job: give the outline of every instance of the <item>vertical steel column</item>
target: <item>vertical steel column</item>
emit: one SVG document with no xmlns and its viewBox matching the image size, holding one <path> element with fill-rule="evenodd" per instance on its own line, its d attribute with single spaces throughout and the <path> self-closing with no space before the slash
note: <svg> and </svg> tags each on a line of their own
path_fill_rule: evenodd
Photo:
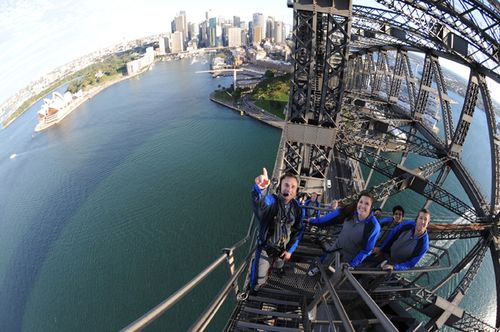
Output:
<svg viewBox="0 0 500 332">
<path fill-rule="evenodd" d="M 426 109 L 430 88 L 431 90 L 432 76 L 432 67 L 431 60 L 432 54 L 427 53 L 424 60 L 424 65 L 417 99 L 415 107 L 412 111 L 412 117 L 422 121 L 424 118 L 424 114 Z"/>
<path fill-rule="evenodd" d="M 488 131 L 490 140 L 490 145 L 492 169 L 491 198 L 491 214 L 494 215 L 498 214 L 500 209 L 500 139 L 497 132 L 496 123 L 496 119 L 491 97 L 484 75 L 478 75 L 480 89 L 483 103 L 485 110 L 488 127 Z"/>
<path fill-rule="evenodd" d="M 388 97 L 390 103 L 397 103 L 399 99 L 399 96 L 403 71 L 404 63 L 405 62 L 404 55 L 406 51 L 399 49 L 397 51 L 394 69 Z"/>
<path fill-rule="evenodd" d="M 312 58 L 313 20 L 313 13 L 308 11 L 296 10 L 294 13 L 294 28 L 293 33 L 294 47 L 292 57 L 294 72 L 290 88 L 290 97 L 289 108 L 287 118 L 290 121 L 303 123 L 307 121 L 305 115 L 308 108 L 307 92 L 311 76 L 310 71 Z"/>
<path fill-rule="evenodd" d="M 377 54 L 377 59 L 376 68 L 373 85 L 372 86 L 372 94 L 374 94 L 378 95 L 379 92 L 381 88 L 381 84 L 382 76 L 383 74 L 385 77 L 385 71 L 384 55 L 388 51 L 382 50 L 380 49 Z"/>
<path fill-rule="evenodd" d="M 453 137 L 452 143 L 450 147 L 450 151 L 454 156 L 458 157 L 462 151 L 465 140 L 468 133 L 469 128 L 472 122 L 477 99 L 479 92 L 479 87 L 477 74 L 471 70 L 466 94 L 459 121 Z"/>
<path fill-rule="evenodd" d="M 414 109 L 417 96 L 415 82 L 416 80 L 413 74 L 411 65 L 409 57 L 407 53 L 408 52 L 405 52 L 404 57 L 404 65 L 403 67 L 406 79 L 407 88 L 410 107 L 410 109 Z"/>
<path fill-rule="evenodd" d="M 287 123 L 283 131 L 280 149 L 283 153 L 275 163 L 282 166 L 274 176 L 279 177 L 282 172 L 293 172 L 303 177 L 302 185 L 307 188 L 309 181 L 316 187 L 325 179 L 330 162 L 335 135 L 334 127 L 337 113 L 340 112 L 345 84 L 348 49 L 348 44 L 350 40 L 350 18 L 352 14 L 352 5 L 351 0 L 321 1 L 299 0 L 293 2 L 294 12 L 294 73 L 292 78 Z"/>
<path fill-rule="evenodd" d="M 444 131 L 445 131 L 445 143 L 447 147 L 451 144 L 453 132 L 453 128 L 452 113 L 450 105 L 450 100 L 447 94 L 447 90 L 440 64 L 437 56 L 432 56 L 431 60 L 433 69 L 434 76 L 436 81 L 442 114 Z"/>
</svg>

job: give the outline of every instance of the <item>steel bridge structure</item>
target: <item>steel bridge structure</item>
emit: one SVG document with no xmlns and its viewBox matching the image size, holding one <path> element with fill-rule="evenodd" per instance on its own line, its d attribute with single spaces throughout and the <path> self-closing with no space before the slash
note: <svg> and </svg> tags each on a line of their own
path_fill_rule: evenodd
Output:
<svg viewBox="0 0 500 332">
<path fill-rule="evenodd" d="M 390 196 L 410 189 L 425 198 L 424 208 L 436 203 L 448 210 L 451 215 L 462 218 L 469 227 L 440 227 L 431 231 L 434 239 L 443 238 L 463 239 L 477 236 L 478 242 L 454 269 L 453 277 L 462 269 L 466 270 L 454 291 L 445 300 L 458 307 L 478 272 L 487 250 L 491 253 L 495 274 L 497 301 L 496 327 L 500 325 L 500 154 L 496 115 L 487 79 L 500 84 L 500 7 L 498 2 L 486 0 L 447 0 L 443 1 L 377 0 L 380 8 L 353 5 L 351 1 L 323 0 L 299 0 L 289 3 L 294 9 L 294 68 L 287 119 L 274 172 L 276 177 L 285 172 L 300 174 L 305 189 L 319 187 L 330 177 L 329 170 L 335 155 L 342 155 L 384 175 L 388 180 L 375 186 L 366 185 L 383 203 Z M 485 193 L 461 158 L 478 106 L 486 113 L 487 131 L 482 133 L 489 143 L 480 170 L 491 174 L 489 187 Z M 469 75 L 463 103 L 459 114 L 454 114 L 448 92 L 450 79 L 442 68 L 441 58 L 458 63 Z M 425 311 L 420 300 L 408 305 L 430 316 L 427 329 L 440 328 L 446 321 L 446 311 Z M 392 142 L 400 146 L 399 159 L 390 158 L 380 152 Z M 448 191 L 445 184 L 451 173 L 458 180 L 462 193 Z M 464 318 L 459 330 L 483 330 Z M 426 161 L 421 166 L 408 168 L 405 163 L 414 159 Z M 447 283 L 451 277 L 447 275 L 439 284 Z M 474 227 L 479 231 L 471 232 Z"/>
<path fill-rule="evenodd" d="M 362 189 L 370 190 L 383 207 L 388 197 L 410 190 L 421 197 L 420 207 L 445 209 L 452 219 L 460 220 L 460 224 L 442 223 L 430 226 L 431 256 L 425 265 L 395 276 L 389 280 L 384 272 L 372 270 L 353 270 L 342 264 L 321 269 L 319 280 L 308 280 L 304 275 L 313 258 L 321 252 L 313 240 L 322 235 L 313 229 L 308 229 L 294 266 L 294 272 L 284 280 L 271 276 L 269 288 L 238 303 L 225 330 L 318 331 L 327 324 L 333 330 L 353 331 L 357 329 L 395 331 L 402 328 L 394 322 L 407 320 L 406 328 L 418 331 L 438 330 L 446 326 L 462 331 L 496 331 L 500 325 L 500 137 L 497 129 L 496 110 L 488 81 L 500 84 L 500 4 L 494 0 L 377 0 L 377 8 L 353 5 L 352 0 L 292 0 L 287 3 L 293 10 L 293 70 L 287 114 L 273 173 L 275 180 L 288 171 L 301 177 L 300 187 L 304 192 L 319 191 L 329 199 L 351 199 Z M 253 217 L 246 237 L 228 249 L 210 266 L 183 288 L 131 325 L 125 330 L 140 330 L 183 297 L 214 269 L 227 261 L 229 265 L 230 277 L 217 296 L 193 325 L 191 330 L 204 330 L 224 300 L 234 294 L 250 260 L 255 225 Z M 492 259 L 496 297 L 496 322 L 492 325 L 464 309 L 461 304 L 488 255 Z M 469 170 L 461 156 L 470 137 L 475 113 L 484 112 L 487 130 L 480 132 L 489 146 L 484 146 L 484 160 L 475 161 L 480 169 Z M 456 78 L 448 76 L 442 61 L 459 64 L 468 75 L 463 104 L 452 107 L 453 101 L 448 92 L 451 87 L 456 91 Z M 445 240 L 474 241 L 468 252 L 454 265 L 443 264 L 448 250 L 438 244 Z M 357 186 L 347 185 L 338 175 L 339 165 L 353 176 L 362 174 L 361 165 L 370 172 Z M 233 253 L 247 243 L 251 246 L 240 265 L 235 263 Z M 478 172 L 489 174 L 487 187 L 476 179 Z M 425 276 L 441 270 L 438 280 L 423 282 Z M 372 173 L 378 172 L 385 180 L 374 183 Z M 447 184 L 451 179 L 460 187 L 451 192 Z M 328 180 L 343 191 L 331 191 L 326 185 Z M 454 284 L 446 295 L 440 292 L 446 284 Z M 419 318 L 410 319 L 414 311 Z M 366 274 L 376 278 L 367 281 Z M 359 311 L 371 314 L 358 316 Z"/>
</svg>

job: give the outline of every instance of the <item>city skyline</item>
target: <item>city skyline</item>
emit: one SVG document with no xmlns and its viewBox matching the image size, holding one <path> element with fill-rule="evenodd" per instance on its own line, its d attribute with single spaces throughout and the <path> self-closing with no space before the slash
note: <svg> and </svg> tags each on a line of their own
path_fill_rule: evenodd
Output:
<svg viewBox="0 0 500 332">
<path fill-rule="evenodd" d="M 145 0 L 139 5 L 131 0 L 123 0 L 118 7 L 115 2 L 104 0 L 92 0 L 81 2 L 74 0 L 38 0 L 24 1 L 18 0 L 0 4 L 0 68 L 3 78 L 0 82 L 0 105 L 27 85 L 61 66 L 100 49 L 145 36 L 170 32 L 172 21 L 178 13 L 185 10 L 187 22 L 198 23 L 203 21 L 208 11 L 210 17 L 223 17 L 231 20 L 235 15 L 248 24 L 254 13 L 262 13 L 266 18 L 270 16 L 291 26 L 294 10 L 287 8 L 285 0 L 266 1 L 260 0 L 238 4 L 238 8 L 234 9 L 234 3 L 229 0 L 216 0 L 209 2 L 198 0 L 188 0 L 178 4 L 168 4 L 160 0 Z M 464 67 L 443 59 L 442 64 L 463 77 L 468 78 L 468 70 Z M 374 1 L 362 1 L 362 5 L 382 7 Z M 489 84 L 494 92 L 500 86 L 487 78 Z M 493 95 L 493 99 L 500 100 L 500 96 Z M 361 4 L 359 0 L 353 4 Z"/>
<path fill-rule="evenodd" d="M 222 17 L 229 19 L 238 16 L 247 23 L 252 19 L 253 13 L 261 13 L 266 16 L 271 16 L 288 24 L 292 24 L 293 12 L 286 5 L 286 1 L 270 1 L 257 0 L 250 3 L 242 3 L 235 9 L 234 3 L 228 0 L 206 1 L 190 0 L 177 4 L 168 4 L 159 0 L 146 0 L 139 5 L 131 0 L 122 1 L 118 7 L 115 2 L 93 0 L 82 2 L 71 0 L 60 1 L 48 0 L 38 0 L 34 1 L 17 1 L 0 4 L 0 46 L 3 51 L 0 56 L 0 70 L 4 79 L 0 81 L 0 104 L 35 80 L 59 67 L 91 52 L 123 42 L 150 35 L 171 32 L 171 20 L 181 11 L 185 11 L 188 22 L 199 23 L 205 19 L 205 13 L 209 11 L 209 17 Z M 257 8 L 266 8 L 264 11 Z"/>
</svg>

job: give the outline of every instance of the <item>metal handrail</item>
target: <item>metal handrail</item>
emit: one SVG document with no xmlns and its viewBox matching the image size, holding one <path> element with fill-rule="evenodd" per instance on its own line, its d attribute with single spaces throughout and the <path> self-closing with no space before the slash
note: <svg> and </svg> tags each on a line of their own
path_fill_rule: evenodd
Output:
<svg viewBox="0 0 500 332">
<path fill-rule="evenodd" d="M 335 290 L 324 269 L 318 260 L 317 265 L 321 271 L 321 276 L 327 287 L 336 309 L 341 319 L 343 327 L 346 331 L 350 331 L 354 332 L 355 330 L 336 291 Z"/>
<path fill-rule="evenodd" d="M 151 323 L 172 307 L 175 304 L 187 295 L 220 265 L 229 258 L 228 255 L 232 256 L 232 252 L 244 245 L 251 237 L 253 225 L 254 225 L 255 215 L 252 215 L 248 229 L 245 237 L 235 243 L 232 247 L 224 249 L 225 253 L 220 256 L 200 273 L 173 294 L 139 318 L 120 331 L 127 332 L 140 331 Z M 248 258 L 251 254 L 248 254 L 246 259 L 232 276 L 221 292 L 226 294 L 222 296 L 225 297 L 248 262 Z M 205 315 L 201 316 L 211 319 L 222 303 L 223 301 L 217 307 L 217 303 L 215 303 L 216 310 L 210 315 Z M 209 309 L 213 309 L 214 301 L 209 307 Z M 221 295 L 219 293 L 216 299 L 218 299 Z M 205 328 L 209 321 L 202 327 Z"/>
<path fill-rule="evenodd" d="M 190 327 L 189 331 L 203 331 L 207 326 L 210 322 L 213 317 L 225 300 L 233 285 L 237 279 L 242 273 L 249 262 L 253 254 L 248 254 L 244 261 L 238 269 L 235 274 L 233 274 L 207 308 L 194 324 Z"/>
<path fill-rule="evenodd" d="M 398 330 L 375 302 L 366 291 L 359 283 L 356 279 L 351 273 L 349 269 L 344 266 L 343 270 L 344 274 L 355 289 L 360 297 L 361 297 L 366 304 L 380 322 L 383 327 L 385 331 L 392 331 L 397 332 Z"/>
</svg>

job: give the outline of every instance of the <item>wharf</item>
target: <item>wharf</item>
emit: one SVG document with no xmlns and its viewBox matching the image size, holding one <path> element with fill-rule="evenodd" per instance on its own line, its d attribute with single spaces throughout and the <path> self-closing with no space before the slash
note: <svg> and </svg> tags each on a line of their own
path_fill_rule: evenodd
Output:
<svg viewBox="0 0 500 332">
<path fill-rule="evenodd" d="M 276 128 L 283 129 L 285 124 L 284 120 L 254 105 L 252 102 L 245 98 L 244 97 L 242 105 L 237 105 L 231 104 L 215 99 L 213 93 L 210 97 L 210 100 L 214 102 L 238 112 L 242 113 L 251 117 L 268 125 L 272 126 Z"/>
</svg>

